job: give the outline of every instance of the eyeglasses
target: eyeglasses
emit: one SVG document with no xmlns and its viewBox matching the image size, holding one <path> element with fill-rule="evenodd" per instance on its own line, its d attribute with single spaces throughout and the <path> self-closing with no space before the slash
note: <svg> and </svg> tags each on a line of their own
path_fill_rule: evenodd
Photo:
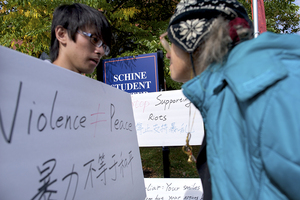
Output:
<svg viewBox="0 0 300 200">
<path fill-rule="evenodd" d="M 169 53 L 171 51 L 171 47 L 169 43 L 165 38 L 165 35 L 166 37 L 168 33 L 166 32 L 164 33 L 160 36 L 160 40 L 162 45 L 167 52 Z"/>
<path fill-rule="evenodd" d="M 106 56 L 107 55 L 108 55 L 110 51 L 109 47 L 103 43 L 103 41 L 101 40 L 93 34 L 78 30 L 77 32 L 80 34 L 81 34 L 90 38 L 90 42 L 95 46 L 99 48 L 102 46 L 104 50 Z"/>
</svg>

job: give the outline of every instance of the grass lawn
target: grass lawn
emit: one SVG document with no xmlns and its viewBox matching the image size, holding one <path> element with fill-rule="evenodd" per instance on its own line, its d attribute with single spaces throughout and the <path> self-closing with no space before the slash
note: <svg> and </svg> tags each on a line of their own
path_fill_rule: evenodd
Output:
<svg viewBox="0 0 300 200">
<path fill-rule="evenodd" d="M 187 163 L 188 156 L 182 151 L 182 147 L 169 147 L 170 178 L 199 178 L 196 167 L 196 163 Z M 145 178 L 164 178 L 163 161 L 163 151 L 162 147 L 144 147 L 140 148 L 140 152 L 141 156 L 143 169 Z M 197 157 L 200 148 L 200 144 L 199 146 L 192 146 L 192 151 L 194 156 Z"/>
</svg>

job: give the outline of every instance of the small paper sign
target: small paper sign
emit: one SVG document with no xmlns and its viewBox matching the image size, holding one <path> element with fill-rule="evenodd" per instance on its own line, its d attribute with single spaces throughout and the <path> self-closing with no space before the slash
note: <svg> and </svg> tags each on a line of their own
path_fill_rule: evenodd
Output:
<svg viewBox="0 0 300 200">
<path fill-rule="evenodd" d="M 156 92 L 151 93 L 137 94 L 132 95 L 132 104 L 134 115 L 139 144 L 140 147 L 155 146 L 180 146 L 185 145 L 187 134 L 190 130 L 191 134 L 190 145 L 199 145 L 202 143 L 204 132 L 202 118 L 199 111 L 194 106 L 183 94 L 181 90 L 176 90 L 172 91 Z"/>
<path fill-rule="evenodd" d="M 147 194 L 147 198 L 146 196 L 145 200 L 202 200 L 202 197 L 203 191 L 201 182 L 199 178 L 145 178 L 145 187 Z"/>
</svg>

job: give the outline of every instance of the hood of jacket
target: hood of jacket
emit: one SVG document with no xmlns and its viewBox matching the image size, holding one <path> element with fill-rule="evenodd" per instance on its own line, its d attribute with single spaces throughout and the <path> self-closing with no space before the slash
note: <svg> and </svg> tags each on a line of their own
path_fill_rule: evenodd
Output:
<svg viewBox="0 0 300 200">
<path fill-rule="evenodd" d="M 213 98 L 213 95 L 221 91 L 226 86 L 230 87 L 238 100 L 241 101 L 245 101 L 254 96 L 276 82 L 288 76 L 288 71 L 285 66 L 285 60 L 300 60 L 300 36 L 296 35 L 283 35 L 266 32 L 256 38 L 245 42 L 238 45 L 229 53 L 227 61 L 223 64 L 212 64 L 202 73 L 193 79 L 185 83 L 182 87 L 184 94 L 202 112 L 201 105 L 208 98 Z M 204 92 L 194 92 L 199 91 L 199 87 Z"/>
</svg>

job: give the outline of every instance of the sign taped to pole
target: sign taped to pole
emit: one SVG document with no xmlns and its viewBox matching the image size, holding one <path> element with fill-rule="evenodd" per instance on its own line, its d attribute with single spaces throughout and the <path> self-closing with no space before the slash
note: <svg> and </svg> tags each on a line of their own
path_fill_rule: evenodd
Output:
<svg viewBox="0 0 300 200">
<path fill-rule="evenodd" d="M 201 182 L 199 178 L 166 178 L 168 179 L 160 178 L 145 178 L 145 185 L 147 196 L 144 200 L 165 200 L 163 199 L 170 200 L 168 199 L 177 200 L 200 200 L 203 198 L 201 198 L 203 194 L 203 190 Z"/>
<path fill-rule="evenodd" d="M 202 118 L 199 111 L 194 106 L 183 94 L 181 90 L 174 90 L 172 91 L 166 91 L 132 95 L 132 104 L 135 120 L 139 144 L 140 147 L 153 146 L 181 146 L 185 145 L 187 135 L 188 131 L 191 131 L 191 136 L 190 145 L 200 145 L 203 139 L 204 131 Z"/>
</svg>

